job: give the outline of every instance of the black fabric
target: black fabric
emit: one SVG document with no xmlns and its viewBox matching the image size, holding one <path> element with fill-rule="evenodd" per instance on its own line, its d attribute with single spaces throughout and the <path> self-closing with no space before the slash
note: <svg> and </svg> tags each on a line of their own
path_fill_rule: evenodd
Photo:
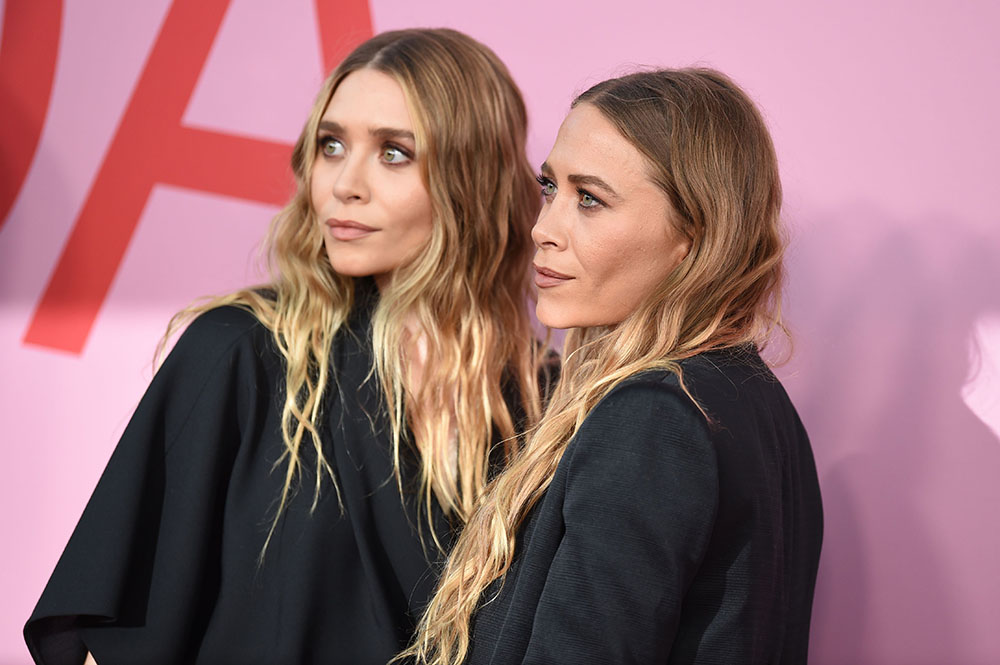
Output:
<svg viewBox="0 0 1000 665">
<path fill-rule="evenodd" d="M 299 489 L 283 514 L 262 563 L 258 561 L 284 481 L 280 424 L 285 370 L 270 333 L 251 313 L 230 306 L 206 312 L 191 324 L 157 374 L 129 424 L 23 633 L 35 662 L 56 665 L 81 663 L 87 648 L 101 665 L 158 663 L 241 664 L 383 664 L 406 643 L 432 590 L 440 562 L 426 525 L 422 528 L 427 555 L 416 532 L 419 516 L 411 494 L 402 502 L 392 474 L 388 434 L 376 379 L 365 380 L 372 363 L 369 332 L 371 297 L 362 296 L 350 321 L 335 339 L 332 360 L 337 373 L 325 407 L 324 445 L 339 482 L 344 511 L 328 478 L 315 511 L 311 513 L 316 462 L 310 441 L 304 442 L 306 466 Z M 446 544 L 451 538 L 448 526 L 440 518 L 434 528 Z"/>
<path fill-rule="evenodd" d="M 806 433 L 784 389 L 752 349 L 706 353 L 682 363 L 684 382 L 711 418 L 710 423 L 682 391 L 675 375 L 664 371 L 643 372 L 621 383 L 593 409 L 564 453 L 549 489 L 529 515 L 518 536 L 518 549 L 506 580 L 489 588 L 474 621 L 469 664 L 733 663 L 806 663 L 811 606 L 822 536 L 822 510 L 815 465 Z"/>
</svg>

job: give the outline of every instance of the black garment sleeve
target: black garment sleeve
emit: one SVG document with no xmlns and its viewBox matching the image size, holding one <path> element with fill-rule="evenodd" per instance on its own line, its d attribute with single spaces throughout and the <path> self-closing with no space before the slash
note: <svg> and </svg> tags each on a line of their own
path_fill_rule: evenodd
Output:
<svg viewBox="0 0 1000 665">
<path fill-rule="evenodd" d="M 113 454 L 23 633 L 35 662 L 51 665 L 80 664 L 87 649 L 101 662 L 150 662 L 149 653 L 160 654 L 155 662 L 184 662 L 211 608 L 205 606 L 218 580 L 222 508 L 232 462 L 240 443 L 241 417 L 254 386 L 254 366 L 260 362 L 247 334 L 258 325 L 253 315 L 235 308 L 221 308 L 202 315 L 190 325 L 155 376 Z M 107 639 L 114 639 L 113 656 L 101 660 Z"/>
<path fill-rule="evenodd" d="M 716 457 L 706 419 L 678 386 L 639 378 L 615 389 L 591 412 L 567 450 L 563 517 L 566 528 L 549 570 L 539 602 L 523 663 L 528 664 L 650 663 L 667 661 L 678 622 L 684 594 L 707 548 L 718 505 L 719 482 Z"/>
</svg>

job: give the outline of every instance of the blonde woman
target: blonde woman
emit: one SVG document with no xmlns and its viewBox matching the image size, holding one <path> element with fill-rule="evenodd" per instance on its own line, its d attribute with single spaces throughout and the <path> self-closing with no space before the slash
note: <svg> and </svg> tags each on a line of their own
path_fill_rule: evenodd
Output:
<svg viewBox="0 0 1000 665">
<path fill-rule="evenodd" d="M 533 231 L 539 320 L 553 327 L 568 328 L 561 382 L 523 453 L 490 487 L 459 540 L 409 655 L 433 664 L 801 663 L 806 661 L 811 604 L 822 535 L 822 508 L 809 440 L 783 387 L 758 356 L 757 345 L 781 326 L 778 308 L 782 275 L 782 244 L 779 229 L 780 185 L 772 141 L 752 101 L 725 76 L 710 70 L 660 70 L 600 82 L 576 100 L 539 175 L 545 202 Z"/>
<path fill-rule="evenodd" d="M 275 221 L 269 241 L 276 272 L 272 284 L 216 299 L 200 311 L 157 373 L 98 486 L 24 632 L 37 663 L 83 663 L 88 651 L 97 663 L 383 664 L 406 644 L 435 583 L 436 562 L 470 512 L 489 476 L 516 444 L 515 433 L 538 419 L 537 353 L 524 302 L 530 286 L 531 222 L 541 202 L 525 156 L 526 112 L 520 93 L 496 55 L 473 39 L 451 30 L 410 30 L 380 34 L 356 48 L 327 79 L 295 148 L 291 162 L 299 188 Z"/>
</svg>

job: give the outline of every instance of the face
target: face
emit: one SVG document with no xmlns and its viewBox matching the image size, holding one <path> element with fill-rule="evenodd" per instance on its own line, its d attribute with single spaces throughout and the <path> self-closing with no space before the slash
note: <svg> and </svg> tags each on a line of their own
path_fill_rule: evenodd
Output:
<svg viewBox="0 0 1000 665">
<path fill-rule="evenodd" d="M 535 257 L 535 282 L 538 287 L 537 317 L 543 324 L 556 328 L 584 327 L 619 324 L 641 304 L 686 255 L 690 244 L 671 224 L 672 209 L 661 189 L 649 178 L 647 161 L 594 106 L 581 102 L 565 118 L 539 177 L 545 202 L 531 234 L 537 249 Z"/>
<path fill-rule="evenodd" d="M 401 87 L 391 76 L 369 69 L 360 69 L 346 76 L 337 88 L 320 121 L 317 138 L 318 147 L 311 177 L 311 200 L 324 236 L 325 247 L 332 266 L 340 274 L 357 277 L 373 276 L 382 289 L 394 270 L 414 257 L 429 239 L 432 226 L 432 207 L 429 194 L 421 178 L 412 122 Z"/>
</svg>

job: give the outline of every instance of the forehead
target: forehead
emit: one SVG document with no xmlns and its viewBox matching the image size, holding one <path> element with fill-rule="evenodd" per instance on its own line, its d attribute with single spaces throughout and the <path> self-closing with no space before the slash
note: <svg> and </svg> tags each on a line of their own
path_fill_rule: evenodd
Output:
<svg viewBox="0 0 1000 665">
<path fill-rule="evenodd" d="M 645 180 L 647 175 L 647 160 L 597 108 L 588 103 L 580 103 L 569 112 L 559 129 L 556 140 L 547 161 L 559 177 L 571 174 L 600 176 L 620 192 L 619 186 L 628 181 Z"/>
<path fill-rule="evenodd" d="M 412 123 L 402 87 L 392 76 L 372 69 L 364 68 L 348 74 L 340 83 L 334 93 L 323 115 L 324 120 L 336 122 L 342 125 L 357 124 L 373 127 L 383 127 L 412 130 Z"/>
</svg>

